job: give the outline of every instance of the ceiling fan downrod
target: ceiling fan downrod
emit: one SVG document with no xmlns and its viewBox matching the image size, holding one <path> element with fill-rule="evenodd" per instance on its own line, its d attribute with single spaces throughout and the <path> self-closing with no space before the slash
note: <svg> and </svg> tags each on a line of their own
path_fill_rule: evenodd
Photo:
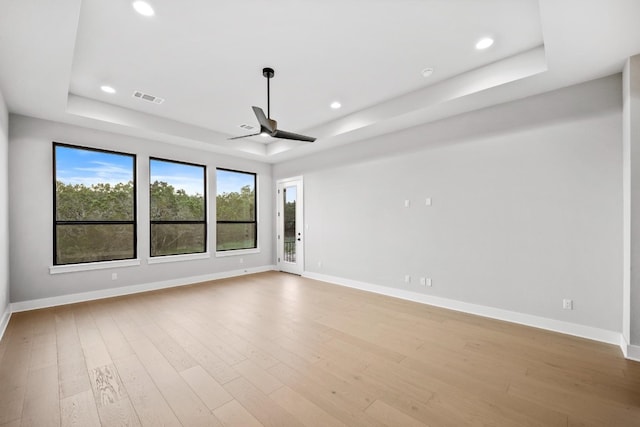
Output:
<svg viewBox="0 0 640 427">
<path fill-rule="evenodd" d="M 270 79 L 273 78 L 275 73 L 273 69 L 268 67 L 264 67 L 266 68 L 263 68 L 263 76 L 268 79 L 267 80 L 267 118 L 271 119 L 270 118 Z"/>
</svg>

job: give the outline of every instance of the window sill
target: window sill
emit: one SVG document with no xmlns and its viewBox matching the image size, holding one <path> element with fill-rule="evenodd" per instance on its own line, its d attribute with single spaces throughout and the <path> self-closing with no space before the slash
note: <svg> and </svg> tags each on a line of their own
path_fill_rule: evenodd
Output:
<svg viewBox="0 0 640 427">
<path fill-rule="evenodd" d="M 57 274 L 104 269 L 107 269 L 125 267 L 136 266 L 140 265 L 140 259 L 131 259 L 127 260 L 107 261 L 87 263 L 64 265 L 49 266 L 49 275 Z"/>
<path fill-rule="evenodd" d="M 258 248 L 254 248 L 250 249 L 239 249 L 235 250 L 219 251 L 216 252 L 215 256 L 219 258 L 219 257 L 240 256 L 238 255 L 255 254 L 260 253 L 260 249 Z"/>
<path fill-rule="evenodd" d="M 174 255 L 170 255 L 154 257 L 148 258 L 147 263 L 150 264 L 155 264 L 186 261 L 205 259 L 210 259 L 210 252 L 205 253 L 188 254 Z"/>
</svg>

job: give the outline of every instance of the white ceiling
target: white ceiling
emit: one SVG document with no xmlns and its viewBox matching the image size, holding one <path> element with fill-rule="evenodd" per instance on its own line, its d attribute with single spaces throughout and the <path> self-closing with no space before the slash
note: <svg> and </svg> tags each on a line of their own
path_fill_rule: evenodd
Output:
<svg viewBox="0 0 640 427">
<path fill-rule="evenodd" d="M 618 72 L 628 56 L 640 53 L 640 0 L 212 0 L 149 0 L 157 14 L 145 18 L 134 11 L 129 0 L 0 0 L 0 88 L 11 112 L 243 156 L 275 163 L 384 133 Z M 318 137 L 313 144 L 258 137 L 231 142 L 227 138 L 247 133 L 239 124 L 257 125 L 250 106 L 266 107 L 266 80 L 260 71 L 267 65 L 277 72 L 271 82 L 271 113 L 282 129 Z M 131 97 L 135 89 L 166 99 L 160 106 Z M 484 51 L 475 50 L 474 43 L 483 36 L 492 36 L 496 44 Z M 424 78 L 420 71 L 427 66 L 435 69 L 432 77 Z M 106 83 L 118 91 L 110 95 L 99 90 Z M 328 107 L 335 99 L 344 105 L 339 111 Z"/>
</svg>

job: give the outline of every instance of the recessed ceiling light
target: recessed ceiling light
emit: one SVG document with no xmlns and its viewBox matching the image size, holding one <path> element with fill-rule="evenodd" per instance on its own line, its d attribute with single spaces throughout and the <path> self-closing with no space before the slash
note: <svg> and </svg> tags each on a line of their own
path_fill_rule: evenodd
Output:
<svg viewBox="0 0 640 427">
<path fill-rule="evenodd" d="M 424 68 L 421 72 L 422 76 L 426 78 L 432 75 L 434 70 L 433 68 Z"/>
<path fill-rule="evenodd" d="M 117 91 L 112 87 L 107 85 L 104 85 L 99 88 L 104 92 L 109 94 L 113 94 Z"/>
<path fill-rule="evenodd" d="M 144 1 L 134 1 L 132 5 L 135 10 L 140 14 L 144 16 L 152 16 L 155 14 L 154 10 L 149 3 L 148 3 Z"/>
<path fill-rule="evenodd" d="M 337 101 L 335 101 L 331 103 L 330 106 L 333 109 L 337 109 L 341 108 L 341 103 Z"/>
<path fill-rule="evenodd" d="M 476 49 L 481 50 L 485 49 L 493 45 L 494 41 L 492 38 L 487 37 L 479 40 L 475 45 Z"/>
</svg>

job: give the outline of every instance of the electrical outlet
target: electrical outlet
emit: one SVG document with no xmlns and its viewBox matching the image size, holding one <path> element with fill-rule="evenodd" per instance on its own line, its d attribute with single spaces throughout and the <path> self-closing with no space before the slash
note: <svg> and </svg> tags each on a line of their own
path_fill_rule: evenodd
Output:
<svg viewBox="0 0 640 427">
<path fill-rule="evenodd" d="M 427 287 L 431 287 L 432 286 L 432 282 L 431 278 L 423 277 L 421 277 L 420 280 L 420 284 Z"/>
<path fill-rule="evenodd" d="M 432 199 L 429 197 L 430 198 L 426 198 L 426 206 L 432 206 Z"/>
<path fill-rule="evenodd" d="M 573 301 L 570 299 L 563 299 L 563 309 L 569 310 L 573 310 Z"/>
<path fill-rule="evenodd" d="M 409 275 L 405 275 L 404 280 L 406 284 L 407 282 L 407 284 L 411 282 L 411 276 Z"/>
<path fill-rule="evenodd" d="M 116 273 L 112 273 L 111 276 L 111 280 L 117 280 L 118 278 L 118 274 Z"/>
<path fill-rule="evenodd" d="M 408 199 L 404 201 L 404 206 L 405 208 L 409 208 L 410 206 L 410 199 L 409 201 Z"/>
<path fill-rule="evenodd" d="M 240 258 L 239 259 L 239 263 L 242 264 L 243 264 L 244 261 L 242 257 Z"/>
<path fill-rule="evenodd" d="M 320 259 L 317 263 L 318 268 L 322 268 L 322 262 Z"/>
</svg>

